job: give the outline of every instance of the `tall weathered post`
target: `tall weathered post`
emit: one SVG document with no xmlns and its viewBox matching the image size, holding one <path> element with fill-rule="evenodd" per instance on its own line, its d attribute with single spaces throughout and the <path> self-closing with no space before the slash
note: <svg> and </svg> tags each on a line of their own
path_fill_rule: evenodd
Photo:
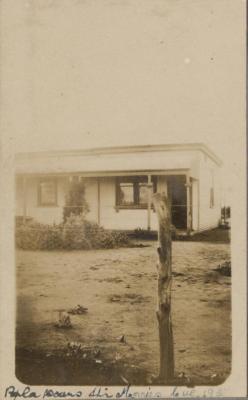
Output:
<svg viewBox="0 0 248 400">
<path fill-rule="evenodd" d="M 158 219 L 158 259 L 157 267 L 158 275 L 158 303 L 157 316 L 159 328 L 160 352 L 160 370 L 159 379 L 161 383 L 167 384 L 171 382 L 174 376 L 174 352 L 173 337 L 171 317 L 171 295 L 172 273 L 172 256 L 171 233 L 171 208 L 168 198 L 163 194 L 157 193 L 152 196 L 153 203 Z"/>
</svg>

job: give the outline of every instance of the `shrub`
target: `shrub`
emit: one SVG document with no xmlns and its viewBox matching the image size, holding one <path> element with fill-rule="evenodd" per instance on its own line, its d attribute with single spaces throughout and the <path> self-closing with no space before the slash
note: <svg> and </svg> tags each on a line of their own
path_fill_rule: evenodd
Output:
<svg viewBox="0 0 248 400">
<path fill-rule="evenodd" d="M 38 223 L 36 222 L 27 222 L 25 225 L 20 222 L 16 225 L 16 243 L 17 247 L 26 250 L 42 250 L 65 249 L 69 250 L 80 249 L 90 249 L 111 248 L 127 246 L 129 245 L 129 239 L 127 235 L 123 233 L 107 231 L 96 223 L 85 220 L 82 215 L 72 215 L 67 218 L 66 223 L 52 226 Z"/>
<path fill-rule="evenodd" d="M 53 249 L 58 249 L 62 247 L 62 233 L 61 226 L 57 225 L 51 226 L 31 221 L 21 225 L 19 222 L 16 228 L 16 243 L 17 247 L 23 249 L 36 250 L 41 249 L 39 250 L 46 249 L 48 250 Z"/>
<path fill-rule="evenodd" d="M 117 247 L 121 247 L 130 245 L 130 240 L 126 233 L 120 232 L 112 232 L 113 237 L 115 242 L 115 244 Z"/>
<path fill-rule="evenodd" d="M 106 230 L 102 227 L 100 226 L 96 223 L 88 221 L 85 221 L 84 224 L 86 237 L 90 240 L 92 248 L 110 248 L 127 246 L 128 245 L 130 241 L 128 237 L 125 233 L 110 231 Z"/>
<path fill-rule="evenodd" d="M 90 240 L 88 240 L 87 235 L 86 237 L 84 222 L 85 222 L 82 216 L 81 215 L 75 216 L 77 215 L 71 215 L 71 216 L 67 218 L 66 222 L 63 226 L 62 240 L 63 242 L 63 248 L 68 249 L 87 249 L 91 248 Z"/>
<path fill-rule="evenodd" d="M 85 216 L 89 211 L 89 206 L 86 200 L 85 199 L 85 186 L 83 181 L 77 181 L 71 180 L 73 181 L 69 183 L 67 191 L 63 213 L 64 222 L 66 222 L 68 217 L 72 215 L 76 215 Z"/>
</svg>

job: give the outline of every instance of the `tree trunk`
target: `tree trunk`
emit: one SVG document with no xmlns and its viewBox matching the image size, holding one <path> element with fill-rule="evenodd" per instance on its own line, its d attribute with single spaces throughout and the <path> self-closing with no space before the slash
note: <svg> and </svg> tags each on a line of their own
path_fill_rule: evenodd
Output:
<svg viewBox="0 0 248 400">
<path fill-rule="evenodd" d="M 171 295 L 172 273 L 172 268 L 171 263 L 172 259 L 171 244 L 171 213 L 169 201 L 165 195 L 159 193 L 153 194 L 153 203 L 158 219 L 158 262 L 157 266 L 158 276 L 158 305 L 157 316 L 159 327 L 160 353 L 160 371 L 159 378 L 162 383 L 167 384 L 172 381 L 174 374 L 174 352 L 173 337 L 171 317 Z"/>
</svg>

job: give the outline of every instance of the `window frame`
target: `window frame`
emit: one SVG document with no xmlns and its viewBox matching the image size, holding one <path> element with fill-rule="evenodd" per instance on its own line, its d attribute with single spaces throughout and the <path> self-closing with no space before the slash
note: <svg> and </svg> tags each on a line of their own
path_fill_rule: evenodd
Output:
<svg viewBox="0 0 248 400">
<path fill-rule="evenodd" d="M 41 207 L 57 207 L 58 205 L 58 190 L 57 179 L 55 178 L 40 178 L 38 182 L 38 206 Z M 42 191 L 41 184 L 46 182 L 53 183 L 54 186 L 55 198 L 54 202 L 50 203 L 44 202 L 42 200 Z"/>
<path fill-rule="evenodd" d="M 116 199 L 115 206 L 117 210 L 120 209 L 147 209 L 148 207 L 148 203 L 140 203 L 140 184 L 147 185 L 148 185 L 148 180 L 147 176 L 141 176 L 143 175 L 139 176 L 131 176 L 117 177 L 115 183 L 116 195 Z M 121 204 L 120 195 L 120 184 L 122 183 L 132 183 L 133 185 L 133 203 L 131 204 Z M 154 194 L 157 190 L 157 177 L 153 176 L 152 179 L 153 188 L 153 192 Z M 152 209 L 152 204 L 151 207 Z"/>
</svg>

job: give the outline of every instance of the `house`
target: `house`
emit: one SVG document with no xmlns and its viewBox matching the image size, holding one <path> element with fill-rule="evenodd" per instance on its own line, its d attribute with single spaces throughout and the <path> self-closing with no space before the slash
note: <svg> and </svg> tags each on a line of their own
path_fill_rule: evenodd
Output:
<svg viewBox="0 0 248 400">
<path fill-rule="evenodd" d="M 126 230 L 133 230 L 138 228 L 155 230 L 157 225 L 156 216 L 151 203 L 151 192 L 164 192 L 170 196 L 172 207 L 172 222 L 175 227 L 188 232 L 205 230 L 217 226 L 221 216 L 220 169 L 222 162 L 205 144 L 193 143 L 195 144 L 171 144 L 113 147 L 82 150 L 27 153 L 17 154 L 15 162 L 16 174 L 16 216 L 22 216 L 25 221 L 29 217 L 37 221 L 50 224 L 62 222 L 66 190 L 69 181 L 73 179 L 83 179 L 85 186 L 85 196 L 90 208 L 87 218 L 97 222 L 107 229 Z"/>
</svg>

